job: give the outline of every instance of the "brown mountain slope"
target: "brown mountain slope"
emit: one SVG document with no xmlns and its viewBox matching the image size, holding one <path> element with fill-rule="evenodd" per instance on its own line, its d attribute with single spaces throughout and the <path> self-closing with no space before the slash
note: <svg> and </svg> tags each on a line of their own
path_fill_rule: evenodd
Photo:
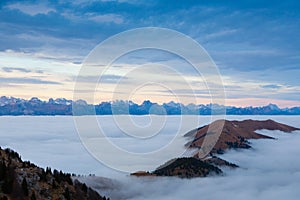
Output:
<svg viewBox="0 0 300 200">
<path fill-rule="evenodd" d="M 204 140 L 205 136 L 210 135 L 214 135 L 213 129 L 208 133 L 209 126 L 216 126 L 216 127 L 224 122 L 224 125 L 221 134 L 213 148 L 211 153 L 223 153 L 225 149 L 234 148 L 249 148 L 251 147 L 247 139 L 258 139 L 262 138 L 269 139 L 274 139 L 274 138 L 260 134 L 256 133 L 255 131 L 263 129 L 270 130 L 278 130 L 286 132 L 291 132 L 296 130 L 300 130 L 300 129 L 290 126 L 276 122 L 272 120 L 258 121 L 260 120 L 252 120 L 248 120 L 240 121 L 231 121 L 225 120 L 225 122 L 220 120 L 214 122 L 209 125 L 204 126 L 189 132 L 184 136 L 188 137 L 192 137 L 193 139 L 192 141 L 186 144 L 187 147 L 192 148 L 201 148 Z"/>
<path fill-rule="evenodd" d="M 203 148 L 202 146 L 205 136 L 211 139 L 217 139 L 216 144 L 212 143 L 207 145 L 215 144 L 214 145 L 210 154 L 205 157 L 200 157 L 198 153 L 192 157 L 186 158 L 174 158 L 152 172 L 148 172 L 142 171 L 130 174 L 137 177 L 143 176 L 176 176 L 182 178 L 204 177 L 213 174 L 220 174 L 223 172 L 217 167 L 224 167 L 237 168 L 237 165 L 217 157 L 213 154 L 218 153 L 223 153 L 225 149 L 234 148 L 250 148 L 251 146 L 247 139 L 261 139 L 259 138 L 274 139 L 271 137 L 254 132 L 257 130 L 265 129 L 270 130 L 278 130 L 286 132 L 291 132 L 300 129 L 276 122 L 272 120 L 259 121 L 257 120 L 231 121 L 225 120 L 220 120 L 189 132 L 184 136 L 193 138 L 191 139 L 193 140 L 185 145 L 189 148 Z M 214 132 L 221 130 L 220 136 Z"/>
<path fill-rule="evenodd" d="M 60 199 L 85 200 L 106 200 L 106 197 L 101 197 L 97 192 L 76 180 L 73 182 L 71 175 L 55 170 L 52 172 L 49 167 L 45 170 L 27 161 L 25 162 L 21 160 L 19 154 L 9 149 L 2 150 L 0 147 L 0 199 L 3 200 L 8 199 L 15 200 L 51 199 L 56 200 Z"/>
</svg>

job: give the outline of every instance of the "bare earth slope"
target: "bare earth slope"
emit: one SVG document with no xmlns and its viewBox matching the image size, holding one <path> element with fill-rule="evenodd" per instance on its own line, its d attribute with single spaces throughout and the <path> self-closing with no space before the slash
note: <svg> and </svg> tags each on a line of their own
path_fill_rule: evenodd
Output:
<svg viewBox="0 0 300 200">
<path fill-rule="evenodd" d="M 225 120 L 224 126 L 222 130 L 221 134 L 211 152 L 212 153 L 222 153 L 226 150 L 232 148 L 249 148 L 251 147 L 247 139 L 263 139 L 261 138 L 269 139 L 274 139 L 271 137 L 256 133 L 255 131 L 264 129 L 269 130 L 277 130 L 285 132 L 291 132 L 300 129 L 270 120 L 261 121 L 257 120 L 232 121 L 231 121 Z M 207 125 L 189 132 L 184 136 L 193 138 L 191 142 L 185 145 L 190 148 L 201 148 L 204 139 L 208 132 L 209 125 Z M 219 123 L 217 120 L 210 125 L 214 125 L 214 123 Z"/>
</svg>

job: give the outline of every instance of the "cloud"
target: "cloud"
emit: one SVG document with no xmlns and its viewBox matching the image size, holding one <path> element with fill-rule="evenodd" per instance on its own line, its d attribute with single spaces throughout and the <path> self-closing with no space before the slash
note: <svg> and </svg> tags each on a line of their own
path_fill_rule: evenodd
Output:
<svg viewBox="0 0 300 200">
<path fill-rule="evenodd" d="M 207 34 L 206 37 L 208 40 L 215 38 L 229 35 L 237 32 L 238 30 L 239 29 L 234 29 L 228 30 L 224 29 L 226 30 L 222 30 L 218 32 Z"/>
<path fill-rule="evenodd" d="M 119 24 L 123 23 L 123 17 L 119 15 L 113 14 L 105 14 L 103 15 L 98 15 L 89 17 L 89 20 L 96 21 L 94 22 L 101 23 L 112 23 L 110 22 L 114 23 Z"/>
<path fill-rule="evenodd" d="M 129 78 L 125 76 L 111 75 L 102 75 L 100 81 L 106 83 L 115 83 L 120 80 L 123 79 L 127 79 Z"/>
<path fill-rule="evenodd" d="M 5 84 L 11 84 L 9 83 L 16 84 L 45 84 L 58 85 L 62 84 L 62 83 L 54 81 L 42 80 L 43 79 L 33 78 L 27 78 L 11 77 L 0 77 L 0 84 L 4 83 Z"/>
<path fill-rule="evenodd" d="M 35 72 L 39 74 L 43 74 L 44 72 L 44 70 L 35 70 Z"/>
<path fill-rule="evenodd" d="M 204 88 L 202 89 L 194 89 L 196 90 L 190 89 L 175 89 L 170 91 L 168 90 L 160 90 L 160 92 L 167 93 L 173 93 L 177 95 L 181 95 L 184 94 L 188 95 L 192 97 L 197 95 L 199 94 L 206 95 L 208 95 L 204 97 L 208 97 L 211 98 L 210 94 L 208 89 Z"/>
<path fill-rule="evenodd" d="M 283 87 L 282 85 L 273 84 L 270 84 L 266 85 L 262 85 L 259 87 L 266 89 L 279 89 Z"/>
<path fill-rule="evenodd" d="M 49 12 L 53 12 L 57 11 L 53 8 L 51 8 L 46 5 L 39 3 L 41 4 L 34 4 L 15 3 L 5 6 L 10 9 L 15 9 L 20 11 L 31 16 L 34 16 L 38 14 L 48 14 Z"/>
<path fill-rule="evenodd" d="M 111 74 L 104 74 L 106 75 L 98 76 L 84 76 L 72 77 L 71 80 L 76 80 L 78 82 L 95 83 L 97 83 L 99 81 L 102 83 L 117 83 L 120 79 L 125 80 L 129 79 L 128 77 L 124 76 L 115 75 Z"/>
<path fill-rule="evenodd" d="M 9 73 L 15 71 L 17 71 L 27 73 L 31 72 L 32 71 L 24 68 L 12 67 L 3 67 L 2 70 Z"/>
</svg>

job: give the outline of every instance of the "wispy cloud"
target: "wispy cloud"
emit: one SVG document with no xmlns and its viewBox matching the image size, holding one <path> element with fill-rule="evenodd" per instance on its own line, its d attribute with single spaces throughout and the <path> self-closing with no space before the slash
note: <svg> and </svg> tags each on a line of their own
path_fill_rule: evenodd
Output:
<svg viewBox="0 0 300 200">
<path fill-rule="evenodd" d="M 45 84 L 58 85 L 62 84 L 62 83 L 54 81 L 42 80 L 43 79 L 33 78 L 27 78 L 11 77 L 0 77 L 0 84 L 4 83 L 5 84 L 11 84 L 9 83 L 16 84 Z"/>
<path fill-rule="evenodd" d="M 212 33 L 206 35 L 206 38 L 209 40 L 219 37 L 225 36 L 238 32 L 238 29 L 224 29 L 226 30 L 222 30 L 218 32 Z"/>
<path fill-rule="evenodd" d="M 15 71 L 17 71 L 27 73 L 31 72 L 31 70 L 23 68 L 15 67 L 3 67 L 2 70 L 9 73 Z"/>
<path fill-rule="evenodd" d="M 92 83 L 97 83 L 98 81 L 102 83 L 116 83 L 122 79 L 125 80 L 129 79 L 128 77 L 124 76 L 115 75 L 111 74 L 105 74 L 101 76 L 75 76 L 68 80 L 75 81 L 75 79 L 78 83 L 82 82 L 89 83 L 94 84 Z"/>
<path fill-rule="evenodd" d="M 103 15 L 99 15 L 91 16 L 87 19 L 94 21 L 98 23 L 114 23 L 119 24 L 123 23 L 124 20 L 122 16 L 121 15 L 113 14 L 105 14 Z"/>
<path fill-rule="evenodd" d="M 7 8 L 12 9 L 18 10 L 24 13 L 29 15 L 34 16 L 38 14 L 48 14 L 49 12 L 53 12 L 57 11 L 55 9 L 50 7 L 46 5 L 41 3 L 37 4 L 33 3 L 32 4 L 24 2 L 25 3 L 16 3 L 10 4 L 6 6 Z"/>
<path fill-rule="evenodd" d="M 273 84 L 270 84 L 266 85 L 261 85 L 261 88 L 272 89 L 278 89 L 282 88 L 282 85 Z"/>
</svg>

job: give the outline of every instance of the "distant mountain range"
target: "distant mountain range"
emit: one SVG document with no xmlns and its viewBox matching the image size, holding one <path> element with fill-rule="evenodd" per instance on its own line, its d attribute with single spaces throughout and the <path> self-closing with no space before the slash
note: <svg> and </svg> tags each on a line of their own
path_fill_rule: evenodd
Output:
<svg viewBox="0 0 300 200">
<path fill-rule="evenodd" d="M 74 101 L 63 98 L 59 98 L 55 99 L 51 98 L 47 101 L 43 101 L 36 97 L 27 100 L 20 98 L 2 96 L 0 99 L 0 115 L 89 115 L 93 114 L 102 115 L 123 114 L 140 115 L 154 114 L 161 115 L 203 115 L 220 114 L 225 107 L 227 115 L 300 115 L 300 106 L 289 108 L 279 108 L 275 103 L 260 107 L 238 107 L 213 104 L 198 104 L 200 105 L 190 104 L 186 105 L 172 101 L 168 103 L 159 104 L 146 100 L 141 104 L 138 104 L 131 101 L 124 101 L 120 100 L 111 102 L 102 102 L 95 105 L 89 104 L 83 100 Z M 214 108 L 214 112 L 212 114 L 212 107 Z"/>
</svg>

